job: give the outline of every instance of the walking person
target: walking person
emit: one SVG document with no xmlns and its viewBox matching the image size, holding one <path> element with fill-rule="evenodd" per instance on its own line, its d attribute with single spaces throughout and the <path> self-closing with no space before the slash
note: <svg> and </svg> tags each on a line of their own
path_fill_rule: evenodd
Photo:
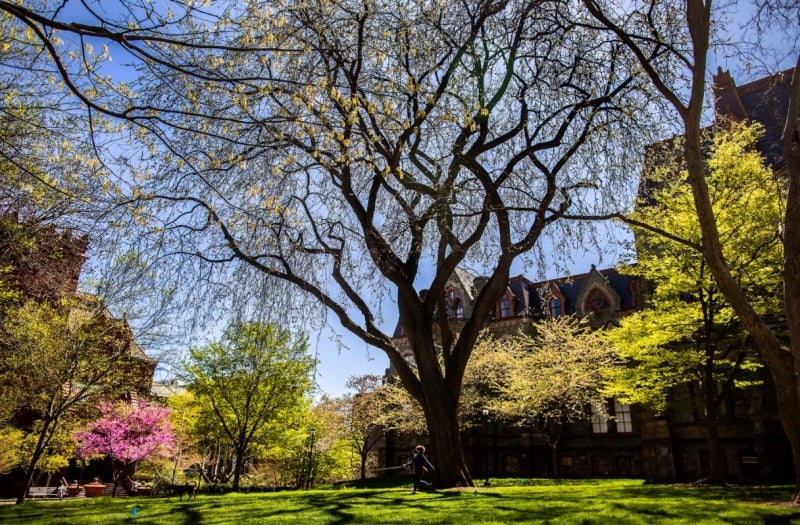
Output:
<svg viewBox="0 0 800 525">
<path fill-rule="evenodd" d="M 424 472 L 435 470 L 433 465 L 430 462 L 425 455 L 425 447 L 422 445 L 417 445 L 414 454 L 409 462 L 405 464 L 406 467 L 411 466 L 413 467 L 413 493 L 416 493 L 421 484 L 428 488 L 431 484 L 421 479 Z"/>
</svg>

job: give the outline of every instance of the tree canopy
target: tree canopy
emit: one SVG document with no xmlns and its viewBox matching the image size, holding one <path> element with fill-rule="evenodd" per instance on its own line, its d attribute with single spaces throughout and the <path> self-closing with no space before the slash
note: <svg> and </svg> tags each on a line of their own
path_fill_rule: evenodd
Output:
<svg viewBox="0 0 800 525">
<path fill-rule="evenodd" d="M 635 368 L 618 369 L 619 378 L 631 381 L 624 389 L 629 401 L 642 402 L 659 410 L 664 409 L 669 389 L 683 382 L 701 379 L 706 356 L 719 363 L 721 377 L 727 377 L 730 371 L 727 367 L 738 363 L 735 354 L 746 349 L 745 334 L 730 304 L 722 294 L 701 253 L 695 249 L 702 237 L 686 172 L 664 165 L 649 180 L 655 189 L 643 195 L 640 208 L 629 217 L 635 221 L 658 224 L 660 232 L 634 226 L 636 234 L 636 263 L 623 271 L 645 278 L 652 288 L 646 309 L 621 319 L 621 328 L 608 332 L 619 351 L 639 365 Z M 753 299 L 761 314 L 778 321 L 782 316 L 780 269 L 784 250 L 779 235 L 782 209 L 786 206 L 782 180 L 775 177 L 753 145 L 763 132 L 760 126 L 743 123 L 717 129 L 711 138 L 707 161 L 709 189 L 727 259 L 737 280 Z"/>
<path fill-rule="evenodd" d="M 92 309 L 94 303 L 64 298 L 55 304 L 27 301 L 20 309 L 10 309 L 5 312 L 2 353 L 0 353 L 0 380 L 3 402 L 24 425 L 26 437 L 21 444 L 27 452 L 22 463 L 27 475 L 27 483 L 18 499 L 20 503 L 40 464 L 49 453 L 57 453 L 65 465 L 71 449 L 55 445 L 66 440 L 74 445 L 69 437 L 75 430 L 75 424 L 89 418 L 93 405 L 100 400 L 120 394 L 129 382 L 125 379 L 126 369 L 131 363 L 131 339 L 121 336 L 118 322 L 109 320 L 102 309 Z"/>
<path fill-rule="evenodd" d="M 686 172 L 671 166 L 660 166 L 649 180 L 652 190 L 642 197 L 639 209 L 630 216 L 635 221 L 657 224 L 662 234 L 636 227 L 637 263 L 626 270 L 646 280 L 652 288 L 645 309 L 622 319 L 619 328 L 608 331 L 608 338 L 629 365 L 612 371 L 609 392 L 630 403 L 639 402 L 663 412 L 676 387 L 690 383 L 703 401 L 710 453 L 710 480 L 722 484 L 724 476 L 717 426 L 721 403 L 736 385 L 746 386 L 756 378 L 751 372 L 760 365 L 756 353 L 735 313 L 721 292 L 701 253 L 686 242 L 699 245 L 702 237 Z M 778 231 L 785 200 L 782 190 L 783 182 L 768 169 L 754 144 L 764 131 L 757 125 L 731 123 L 714 131 L 707 156 L 709 190 L 726 256 L 732 272 L 763 315 L 778 321 L 782 318 L 780 295 L 781 282 L 780 269 L 783 250 Z"/>
<path fill-rule="evenodd" d="M 593 413 L 605 418 L 603 394 L 604 372 L 619 365 L 612 346 L 598 333 L 572 316 L 559 316 L 532 323 L 531 334 L 521 333 L 513 338 L 501 339 L 486 338 L 477 346 L 475 359 L 470 363 L 467 376 L 478 403 L 490 410 L 492 417 L 541 433 L 552 452 L 552 472 L 558 476 L 558 464 L 556 452 L 562 433 L 568 424 L 590 421 Z"/>
<path fill-rule="evenodd" d="M 101 417 L 89 425 L 88 430 L 77 432 L 75 436 L 80 442 L 77 452 L 79 457 L 85 458 L 100 455 L 108 456 L 112 461 L 114 469 L 114 492 L 120 483 L 126 483 L 124 476 L 131 476 L 136 464 L 156 454 L 165 455 L 171 454 L 175 438 L 169 418 L 169 409 L 143 401 L 131 403 L 125 401 L 117 403 L 107 402 L 100 405 Z M 131 485 L 125 485 L 126 489 L 132 489 Z"/>
<path fill-rule="evenodd" d="M 4 11 L 36 31 L 57 77 L 88 109 L 90 118 L 122 122 L 125 132 L 144 145 L 134 158 L 129 150 L 105 163 L 111 170 L 136 166 L 124 179 L 112 178 L 103 198 L 118 202 L 113 224 L 143 234 L 134 244 L 171 275 L 202 277 L 199 283 L 262 282 L 286 282 L 294 291 L 271 293 L 269 299 L 302 308 L 322 305 L 349 331 L 386 353 L 404 385 L 424 408 L 432 443 L 443 466 L 436 471 L 443 485 L 469 484 L 458 435 L 456 412 L 463 373 L 482 324 L 506 285 L 511 264 L 549 235 L 556 235 L 562 218 L 585 219 L 626 193 L 619 188 L 627 158 L 639 156 L 637 148 L 614 149 L 612 137 L 637 125 L 647 100 L 633 89 L 636 70 L 612 42 L 575 23 L 566 5 L 531 1 L 465 2 L 447 5 L 415 0 L 400 10 L 386 2 L 325 1 L 304 4 L 243 1 L 212 11 L 188 5 L 170 14 L 129 2 L 107 16 L 95 11 L 86 15 L 95 23 L 66 24 L 64 12 L 49 13 L 46 6 L 0 5 Z M 444 314 L 446 281 L 459 264 L 478 264 L 488 269 L 489 279 L 476 301 L 474 318 L 456 334 Z M 416 356 L 417 370 L 411 370 L 380 323 L 381 300 L 389 291 L 398 305 L 400 322 Z M 113 83 L 105 73 L 103 42 L 136 62 L 139 74 L 133 82 Z M 92 49 L 69 56 L 70 40 L 54 41 L 56 29 L 92 42 Z M 231 286 L 230 292 L 254 305 L 264 297 Z M 425 268 L 437 268 L 424 296 L 419 293 Z M 437 325 L 444 358 L 439 360 L 433 325 Z M 208 287 L 191 285 L 185 289 L 190 298 Z"/>
<path fill-rule="evenodd" d="M 787 20 L 796 18 L 798 6 L 782 2 L 756 1 L 751 4 L 756 10 L 756 27 L 763 30 L 763 20 L 778 21 L 770 30 L 781 31 L 779 54 L 793 58 L 795 65 L 788 83 L 786 112 L 779 142 L 785 164 L 787 203 L 783 215 L 781 238 L 786 252 L 782 263 L 783 308 L 787 314 L 788 343 L 768 318 L 758 311 L 758 297 L 752 299 L 747 290 L 741 287 L 733 274 L 712 203 L 704 154 L 704 118 L 707 107 L 709 61 L 715 46 L 715 26 L 720 14 L 710 0 L 690 0 L 680 5 L 667 2 L 652 2 L 641 5 L 620 6 L 616 3 L 599 0 L 583 0 L 583 4 L 599 27 L 621 43 L 626 52 L 638 61 L 662 104 L 664 120 L 675 124 L 682 136 L 681 157 L 686 167 L 695 210 L 702 235 L 700 244 L 694 246 L 703 256 L 720 289 L 759 348 L 773 376 L 781 422 L 792 446 L 797 483 L 793 501 L 800 504 L 800 392 L 797 365 L 800 354 L 800 132 L 800 52 L 797 47 L 800 39 L 796 24 L 786 24 Z M 755 52 L 769 52 L 765 39 L 760 39 Z"/>
<path fill-rule="evenodd" d="M 187 387 L 234 449 L 235 455 L 234 488 L 238 489 L 245 462 L 255 445 L 261 443 L 275 425 L 291 421 L 290 413 L 303 403 L 304 396 L 310 392 L 313 360 L 307 353 L 307 342 L 304 337 L 294 336 L 288 331 L 271 324 L 239 323 L 229 327 L 218 341 L 191 350 L 191 355 L 183 366 Z"/>
</svg>

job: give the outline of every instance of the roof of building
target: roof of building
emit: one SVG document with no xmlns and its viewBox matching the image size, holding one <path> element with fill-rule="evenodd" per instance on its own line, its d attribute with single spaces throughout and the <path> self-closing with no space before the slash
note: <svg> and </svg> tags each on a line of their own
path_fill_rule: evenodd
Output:
<svg viewBox="0 0 800 525">
<path fill-rule="evenodd" d="M 786 166 L 780 145 L 780 141 L 787 113 L 793 68 L 774 75 L 764 77 L 737 87 L 729 72 L 720 68 L 713 79 L 713 89 L 715 97 L 715 112 L 718 118 L 726 118 L 738 121 L 747 119 L 761 123 L 765 129 L 765 134 L 758 143 L 758 148 L 772 168 L 776 170 Z"/>
<path fill-rule="evenodd" d="M 549 286 L 554 285 L 564 297 L 565 303 L 562 307 L 565 314 L 571 315 L 576 313 L 579 295 L 593 275 L 601 276 L 612 290 L 618 294 L 621 300 L 620 311 L 625 311 L 633 309 L 635 305 L 635 300 L 631 288 L 631 283 L 635 277 L 621 274 L 615 269 L 611 268 L 598 271 L 593 264 L 591 270 L 586 273 L 543 281 L 534 284 L 535 288 L 540 290 L 545 289 L 545 294 L 537 293 L 532 295 L 533 300 L 532 307 L 535 316 L 540 317 L 545 315 L 546 307 L 542 302 L 542 296 L 546 297 L 549 293 Z"/>
<path fill-rule="evenodd" d="M 521 275 L 510 278 L 507 289 L 514 298 L 514 309 L 511 317 L 527 316 L 540 319 L 548 315 L 548 301 L 551 296 L 552 286 L 556 287 L 563 297 L 564 302 L 561 306 L 561 312 L 568 315 L 577 314 L 578 304 L 585 289 L 595 283 L 599 282 L 619 296 L 619 312 L 625 312 L 633 309 L 636 305 L 632 283 L 634 276 L 621 274 L 614 268 L 598 270 L 593 264 L 589 272 L 536 282 L 530 280 Z M 476 276 L 466 271 L 458 270 L 453 277 L 468 295 L 467 299 L 471 300 L 477 288 L 474 284 L 476 280 L 485 279 L 485 277 Z M 392 336 L 396 338 L 405 336 L 399 321 Z"/>
<path fill-rule="evenodd" d="M 173 379 L 163 382 L 153 382 L 151 389 L 151 396 L 157 399 L 164 400 L 169 399 L 169 398 L 186 392 L 185 386 L 179 384 L 177 380 Z"/>
</svg>

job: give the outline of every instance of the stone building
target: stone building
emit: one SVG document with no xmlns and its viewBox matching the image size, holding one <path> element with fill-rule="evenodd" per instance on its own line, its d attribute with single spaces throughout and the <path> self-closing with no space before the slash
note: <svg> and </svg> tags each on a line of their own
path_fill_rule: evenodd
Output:
<svg viewBox="0 0 800 525">
<path fill-rule="evenodd" d="M 674 390 L 672 407 L 661 416 L 637 406 L 630 406 L 611 399 L 605 400 L 610 419 L 597 415 L 584 423 L 569 425 L 560 441 L 557 453 L 558 471 L 564 477 L 633 477 L 656 481 L 696 481 L 703 476 L 708 460 L 702 405 L 690 384 Z M 586 318 L 596 328 L 611 326 L 620 318 L 642 307 L 646 298 L 647 283 L 613 269 L 599 270 L 593 266 L 586 274 L 535 282 L 520 276 L 512 277 L 487 326 L 495 335 L 513 334 L 525 329 L 535 320 L 557 315 L 575 315 Z M 729 480 L 742 482 L 781 482 L 791 477 L 791 455 L 777 417 L 775 403 L 765 374 L 765 386 L 732 392 L 723 404 L 719 426 L 722 446 L 725 452 Z M 494 421 L 489 414 L 481 425 L 463 433 L 462 442 L 470 470 L 477 477 L 488 476 L 537 477 L 550 475 L 553 469 L 550 449 L 542 436 Z M 486 279 L 459 269 L 449 280 L 448 313 L 455 321 L 470 317 L 472 302 Z M 388 439 L 384 451 L 385 464 L 399 464 L 405 461 L 410 442 Z M 409 359 L 413 356 L 399 327 L 394 340 Z"/>
</svg>

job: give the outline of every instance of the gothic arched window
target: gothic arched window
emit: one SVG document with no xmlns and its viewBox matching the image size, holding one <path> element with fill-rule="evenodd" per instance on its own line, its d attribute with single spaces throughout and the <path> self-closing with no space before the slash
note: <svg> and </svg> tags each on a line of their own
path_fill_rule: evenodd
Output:
<svg viewBox="0 0 800 525">
<path fill-rule="evenodd" d="M 452 290 L 447 291 L 445 300 L 446 306 L 446 314 L 448 318 L 463 318 L 463 304 L 460 298 L 455 290 L 451 289 Z"/>
<path fill-rule="evenodd" d="M 585 312 L 592 312 L 601 311 L 607 309 L 611 304 L 606 294 L 599 289 L 594 289 L 589 294 L 585 302 Z"/>
</svg>

